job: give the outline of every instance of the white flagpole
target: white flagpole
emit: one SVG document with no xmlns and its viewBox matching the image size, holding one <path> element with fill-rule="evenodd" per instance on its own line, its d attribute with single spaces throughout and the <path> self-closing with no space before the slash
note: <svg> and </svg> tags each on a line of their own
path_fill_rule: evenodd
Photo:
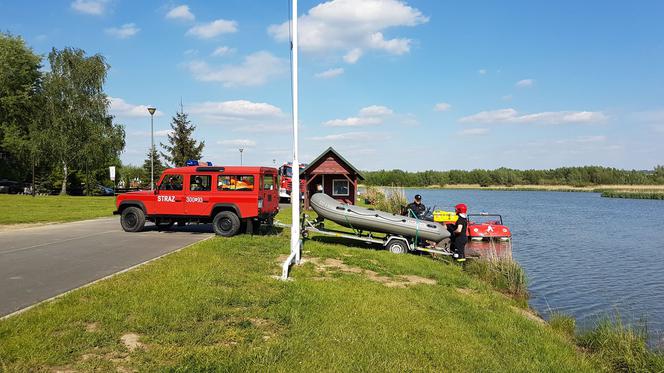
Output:
<svg viewBox="0 0 664 373">
<path fill-rule="evenodd" d="M 292 173 L 292 189 L 291 194 L 292 216 L 291 232 L 290 255 L 284 264 L 283 268 L 282 279 L 287 279 L 288 275 L 288 268 L 293 261 L 297 264 L 300 264 L 301 248 L 300 223 L 300 171 L 298 155 L 298 128 L 299 124 L 298 101 L 298 13 L 297 0 L 292 0 L 292 12 L 291 16 L 292 22 L 292 39 L 291 43 L 292 65 L 292 107 L 293 129 L 293 150 Z"/>
</svg>

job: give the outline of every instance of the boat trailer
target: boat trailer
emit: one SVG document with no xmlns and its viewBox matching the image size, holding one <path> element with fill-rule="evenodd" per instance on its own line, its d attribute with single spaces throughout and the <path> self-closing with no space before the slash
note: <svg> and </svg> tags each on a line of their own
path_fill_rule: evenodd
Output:
<svg viewBox="0 0 664 373">
<path fill-rule="evenodd" d="M 408 252 L 424 252 L 437 254 L 447 256 L 452 256 L 453 254 L 450 249 L 450 240 L 447 238 L 437 244 L 432 242 L 427 246 L 421 246 L 417 244 L 425 243 L 429 241 L 416 242 L 416 239 L 409 239 L 400 235 L 396 235 L 379 233 L 370 232 L 354 229 L 354 232 L 350 232 L 328 229 L 324 225 L 324 218 L 320 217 L 312 221 L 307 214 L 304 214 L 301 225 L 301 233 L 303 240 L 308 239 L 310 233 L 314 233 L 332 237 L 339 237 L 371 244 L 380 245 L 392 253 L 399 254 L 404 254 Z"/>
</svg>

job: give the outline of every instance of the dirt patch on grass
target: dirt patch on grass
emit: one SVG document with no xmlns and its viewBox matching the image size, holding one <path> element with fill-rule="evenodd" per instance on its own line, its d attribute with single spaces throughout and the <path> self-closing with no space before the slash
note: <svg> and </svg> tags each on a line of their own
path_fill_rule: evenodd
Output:
<svg viewBox="0 0 664 373">
<path fill-rule="evenodd" d="M 340 271 L 345 273 L 360 274 L 372 281 L 380 283 L 387 287 L 398 288 L 405 288 L 409 286 L 420 284 L 430 285 L 434 285 L 437 283 L 435 280 L 414 275 L 400 275 L 392 277 L 384 276 L 374 271 L 357 267 L 350 266 L 344 263 L 342 260 L 330 258 L 325 259 L 319 258 L 309 258 L 309 261 L 316 266 L 316 271 L 320 273 L 331 271 Z M 316 280 L 321 280 L 326 277 L 316 277 Z"/>
<path fill-rule="evenodd" d="M 138 334 L 132 333 L 129 333 L 122 335 L 120 339 L 124 346 L 131 352 L 139 348 L 143 348 L 145 346 L 139 340 L 140 336 Z"/>
<path fill-rule="evenodd" d="M 69 368 L 57 367 L 53 367 L 55 368 L 51 368 L 51 372 L 56 373 L 78 373 L 78 371 Z"/>
<path fill-rule="evenodd" d="M 86 333 L 87 332 L 94 332 L 98 331 L 99 327 L 99 324 L 96 322 L 92 322 L 94 323 L 87 323 L 85 326 Z"/>
<path fill-rule="evenodd" d="M 514 306 L 510 306 L 511 309 L 525 317 L 536 322 L 540 324 L 546 324 L 545 320 L 544 320 L 536 314 L 531 310 L 519 308 Z"/>
<path fill-rule="evenodd" d="M 470 295 L 474 294 L 474 290 L 473 289 L 465 288 L 455 288 L 456 291 L 461 294 L 466 295 Z"/>
</svg>

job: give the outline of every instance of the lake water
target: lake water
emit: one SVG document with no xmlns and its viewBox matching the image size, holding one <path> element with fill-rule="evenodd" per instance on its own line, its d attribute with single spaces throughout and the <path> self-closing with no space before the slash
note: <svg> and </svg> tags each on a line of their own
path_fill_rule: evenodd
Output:
<svg viewBox="0 0 664 373">
<path fill-rule="evenodd" d="M 504 222 L 511 229 L 513 236 L 513 256 L 524 268 L 528 276 L 531 295 L 530 305 L 546 318 L 553 309 L 574 316 L 580 329 L 592 327 L 600 317 L 619 313 L 624 321 L 634 323 L 645 322 L 654 345 L 664 346 L 664 201 L 602 198 L 596 193 L 458 190 L 422 190 L 408 189 L 406 193 L 410 201 L 416 193 L 422 194 L 425 205 L 451 211 L 456 203 L 463 202 L 469 204 L 469 213 L 488 212 L 502 214 Z"/>
</svg>

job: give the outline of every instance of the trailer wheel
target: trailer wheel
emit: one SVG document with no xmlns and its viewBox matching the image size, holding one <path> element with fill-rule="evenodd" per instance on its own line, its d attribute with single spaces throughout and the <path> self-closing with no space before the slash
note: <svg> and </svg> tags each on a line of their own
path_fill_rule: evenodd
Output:
<svg viewBox="0 0 664 373">
<path fill-rule="evenodd" d="M 212 223 L 214 231 L 217 235 L 228 237 L 234 236 L 240 230 L 241 224 L 239 217 L 234 213 L 230 211 L 222 211 L 215 215 Z"/>
<path fill-rule="evenodd" d="M 133 206 L 123 209 L 121 216 L 121 225 L 124 231 L 129 232 L 139 232 L 143 230 L 145 223 L 146 218 L 144 212 L 140 208 Z"/>
<path fill-rule="evenodd" d="M 392 241 L 388 243 L 387 248 L 391 253 L 398 254 L 404 254 L 408 252 L 408 246 L 403 241 L 399 240 L 392 240 Z"/>
</svg>

